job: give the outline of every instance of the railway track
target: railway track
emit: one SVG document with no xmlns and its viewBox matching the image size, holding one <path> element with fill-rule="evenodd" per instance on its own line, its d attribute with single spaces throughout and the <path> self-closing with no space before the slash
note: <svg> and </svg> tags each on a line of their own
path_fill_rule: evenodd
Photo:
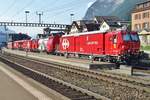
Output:
<svg viewBox="0 0 150 100">
<path fill-rule="evenodd" d="M 54 90 L 58 92 L 72 100 L 111 100 L 105 97 L 89 91 L 76 86 L 72 85 L 60 80 L 47 75 L 38 71 L 36 71 L 32 69 L 28 68 L 17 63 L 15 63 L 11 61 L 4 57 L 0 56 L 0 60 L 8 65 L 13 68 L 27 76 L 37 81 Z"/>
<path fill-rule="evenodd" d="M 109 75 L 105 73 L 102 74 L 92 71 L 85 70 L 77 68 L 76 69 L 72 67 L 63 67 L 66 65 L 59 65 L 55 63 L 50 63 L 37 60 L 34 59 L 24 58 L 23 57 L 10 54 L 6 54 L 8 58 L 9 59 L 13 60 L 13 61 L 25 66 L 27 66 L 33 69 L 54 77 L 58 78 L 62 80 L 67 81 L 69 80 L 71 84 L 74 84 L 81 87 L 89 90 L 96 93 L 101 94 L 106 97 L 113 99 L 118 99 L 116 98 L 123 99 L 134 99 L 138 100 L 142 99 L 147 100 L 145 99 L 150 99 L 149 82 L 148 84 L 146 83 L 134 81 L 133 79 L 128 80 L 127 78 L 118 77 Z M 4 55 L 3 56 L 4 58 Z"/>
<path fill-rule="evenodd" d="M 54 62 L 51 62 L 39 59 L 31 58 L 30 57 L 30 61 L 31 59 L 32 61 L 44 64 L 53 65 L 53 67 L 54 67 L 64 70 L 71 72 L 78 73 L 76 74 L 81 74 L 91 77 L 98 79 L 99 79 L 101 75 L 103 77 L 107 80 L 105 81 L 110 81 L 110 79 L 113 83 L 113 81 L 117 82 L 116 81 L 124 83 L 127 83 L 140 86 L 145 87 L 146 87 L 150 88 L 150 82 L 141 80 L 139 80 L 136 78 L 127 77 L 121 76 L 116 75 L 104 72 L 99 72 L 95 71 L 82 68 L 78 67 L 65 64 L 58 63 Z M 19 58 L 28 60 L 29 58 L 26 58 L 28 57 L 12 54 L 11 55 L 11 56 Z M 9 53 L 8 54 L 9 56 Z"/>
</svg>

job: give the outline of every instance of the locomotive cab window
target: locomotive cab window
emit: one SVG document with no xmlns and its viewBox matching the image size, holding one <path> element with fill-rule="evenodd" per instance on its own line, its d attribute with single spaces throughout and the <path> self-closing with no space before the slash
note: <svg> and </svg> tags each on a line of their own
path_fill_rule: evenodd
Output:
<svg viewBox="0 0 150 100">
<path fill-rule="evenodd" d="M 131 37 L 130 34 L 123 34 L 123 40 L 126 41 L 131 41 Z"/>
<path fill-rule="evenodd" d="M 139 38 L 137 34 L 131 34 L 131 39 L 134 41 L 139 41 Z"/>
</svg>

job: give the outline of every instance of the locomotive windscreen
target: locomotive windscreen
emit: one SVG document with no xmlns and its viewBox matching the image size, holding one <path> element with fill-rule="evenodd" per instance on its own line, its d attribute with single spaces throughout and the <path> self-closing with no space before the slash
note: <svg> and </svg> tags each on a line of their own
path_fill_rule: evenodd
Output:
<svg viewBox="0 0 150 100">
<path fill-rule="evenodd" d="M 131 39 L 134 41 L 139 41 L 139 38 L 137 34 L 131 34 Z"/>
</svg>

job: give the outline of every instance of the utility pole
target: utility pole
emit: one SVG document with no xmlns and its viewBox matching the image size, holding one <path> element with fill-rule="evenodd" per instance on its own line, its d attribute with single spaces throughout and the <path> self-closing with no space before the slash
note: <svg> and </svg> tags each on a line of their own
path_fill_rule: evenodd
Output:
<svg viewBox="0 0 150 100">
<path fill-rule="evenodd" d="M 6 45 L 8 43 L 9 33 L 8 33 L 6 25 L 4 25 L 4 27 L 6 34 Z"/>
<path fill-rule="evenodd" d="M 39 23 L 41 23 L 41 16 L 43 15 L 43 11 L 41 12 L 36 11 L 36 15 L 40 16 L 39 17 Z"/>
<path fill-rule="evenodd" d="M 26 19 L 26 24 L 27 22 L 27 16 L 30 12 L 29 11 L 25 11 Z"/>
<path fill-rule="evenodd" d="M 71 18 L 71 23 L 72 25 L 74 14 L 73 13 L 70 14 Z"/>
<path fill-rule="evenodd" d="M 93 20 L 95 16 L 94 15 L 94 8 L 92 6 L 91 10 L 92 8 L 92 18 Z"/>
</svg>

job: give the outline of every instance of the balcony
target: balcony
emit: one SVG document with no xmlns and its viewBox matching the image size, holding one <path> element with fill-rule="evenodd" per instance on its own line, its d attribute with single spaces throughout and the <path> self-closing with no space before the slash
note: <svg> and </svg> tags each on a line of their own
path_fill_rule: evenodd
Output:
<svg viewBox="0 0 150 100">
<path fill-rule="evenodd" d="M 146 7 L 136 9 L 138 8 L 136 8 L 131 12 L 133 13 L 142 12 L 143 11 L 150 10 L 150 6 Z"/>
</svg>

